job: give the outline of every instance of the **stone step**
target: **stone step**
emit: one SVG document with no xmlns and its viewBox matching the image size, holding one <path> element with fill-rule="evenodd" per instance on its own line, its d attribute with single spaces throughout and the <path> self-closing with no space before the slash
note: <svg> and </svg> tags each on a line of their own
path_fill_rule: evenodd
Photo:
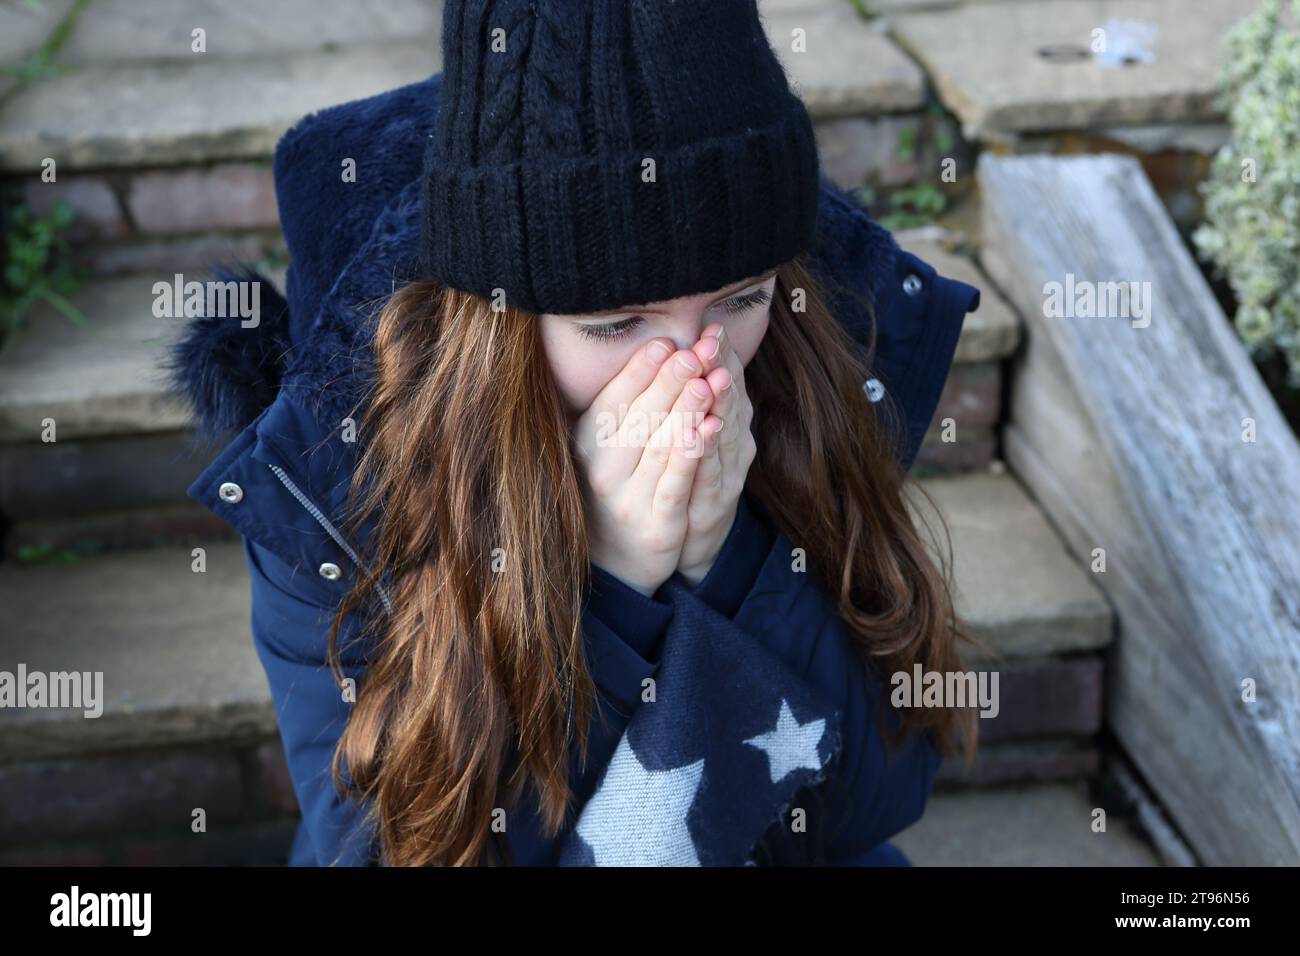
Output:
<svg viewBox="0 0 1300 956">
<path fill-rule="evenodd" d="M 155 316 L 154 282 L 171 280 L 169 273 L 96 280 L 83 286 L 71 299 L 87 320 L 87 328 L 77 327 L 66 317 L 43 305 L 32 311 L 27 324 L 0 359 L 0 443 L 41 443 L 45 419 L 54 419 L 57 441 L 168 432 L 185 428 L 189 423 L 188 411 L 168 394 L 161 364 L 168 344 L 179 334 L 184 318 Z M 266 277 L 283 289 L 283 269 L 270 269 Z"/>
<path fill-rule="evenodd" d="M 1027 132 L 1074 130 L 1116 126 L 1203 122 L 1218 119 L 1215 99 L 1223 36 L 1233 23 L 1257 9 L 1258 0 L 1221 0 L 1189 9 L 1184 0 L 1046 0 L 1031 4 L 1015 0 L 1002 3 L 973 3 L 941 10 L 889 17 L 893 38 L 914 56 L 930 77 L 942 102 L 960 119 L 966 139 L 1006 143 Z M 1112 55 L 1123 49 L 1127 30 L 1153 55 L 1150 61 L 1110 67 L 1091 50 L 1096 29 L 1106 30 L 1107 49 Z M 1152 31 L 1149 43 L 1124 21 Z M 908 5 L 892 2 L 895 11 Z"/>
<path fill-rule="evenodd" d="M 1101 770 L 1100 752 L 1092 740 L 1061 737 L 986 744 L 982 738 L 971 767 L 966 769 L 959 757 L 947 758 L 941 765 L 936 781 L 936 790 L 941 792 L 977 786 L 982 787 L 1094 778 Z"/>
<path fill-rule="evenodd" d="M 221 450 L 221 443 L 199 443 L 187 432 L 162 432 L 117 438 L 61 441 L 48 443 L 0 444 L 0 513 L 25 520 L 49 520 L 136 507 L 173 504 L 186 500 L 186 488 Z"/>
<path fill-rule="evenodd" d="M 297 120 L 324 107 L 368 96 L 426 78 L 441 69 L 439 44 L 422 36 L 379 46 L 345 47 L 335 51 L 290 52 L 271 57 L 85 65 L 17 92 L 0 113 L 0 171 L 33 174 L 47 156 L 58 161 L 59 171 L 126 166 L 158 166 L 270 157 L 280 136 Z"/>
<path fill-rule="evenodd" d="M 233 535 L 232 529 L 186 495 L 189 486 L 225 443 L 199 441 L 191 431 L 172 431 L 85 439 L 63 438 L 55 442 L 0 443 L 0 520 L 8 523 L 3 536 L 3 560 L 64 552 L 87 554 L 167 543 L 194 543 Z"/>
<path fill-rule="evenodd" d="M 1002 417 L 1003 361 L 1015 352 L 1021 340 L 1021 320 L 967 252 L 970 246 L 959 234 L 935 226 L 898 231 L 894 236 L 900 247 L 932 265 L 940 275 L 968 283 L 981 291 L 980 307 L 965 317 L 952 368 L 915 464 L 916 476 L 958 473 L 985 469 L 997 458 L 998 431 Z"/>
<path fill-rule="evenodd" d="M 0 565 L 0 602 L 9 625 L 0 634 L 0 669 L 14 673 L 21 662 L 32 672 L 102 672 L 102 715 L 88 718 L 82 709 L 0 709 L 0 763 L 152 747 L 175 747 L 198 743 L 274 736 L 276 728 L 265 677 L 250 640 L 248 574 L 239 542 L 222 542 L 205 547 L 206 571 L 196 574 L 191 548 L 165 547 L 91 558 L 72 564 Z"/>
<path fill-rule="evenodd" d="M 963 429 L 962 437 L 958 441 L 946 442 L 928 433 L 919 451 L 911 473 L 918 478 L 952 475 L 974 472 L 990 468 L 997 460 L 998 437 L 991 428 Z"/>
<path fill-rule="evenodd" d="M 442 25 L 442 0 L 281 0 L 255 7 L 242 0 L 97 0 L 84 9 L 57 58 L 58 64 L 101 65 L 135 62 L 194 61 L 200 57 L 222 58 L 264 56 L 409 40 L 413 36 L 432 37 L 435 45 Z M 21 3 L 0 5 L 0 65 L 19 63 L 37 51 L 72 6 L 72 0 L 42 0 L 38 9 Z M 206 54 L 192 51 L 194 28 L 205 30 Z"/>
<path fill-rule="evenodd" d="M 954 364 L 917 458 L 917 476 L 949 474 L 987 469 L 997 457 L 997 433 L 1002 421 L 1003 360 L 1013 354 L 1021 342 L 1021 320 L 969 254 L 970 244 L 962 235 L 935 225 L 893 233 L 898 245 L 932 265 L 940 275 L 955 279 L 980 289 L 980 308 L 967 314 L 953 359 Z"/>
<path fill-rule="evenodd" d="M 1097 804 L 1085 783 L 1052 783 L 933 794 L 921 820 L 892 839 L 916 866 L 1157 866 L 1164 864 L 1149 840 L 1123 817 L 1119 809 Z M 1105 832 L 1093 832 L 1095 809 L 1108 810 Z"/>
<path fill-rule="evenodd" d="M 992 472 L 929 479 L 918 484 L 934 503 L 914 492 L 910 499 L 932 553 L 942 559 L 948 554 L 937 518 L 942 516 L 951 535 L 953 591 L 957 610 L 971 636 L 988 644 L 992 652 L 1007 661 L 1049 658 L 1067 654 L 1100 651 L 1113 641 L 1113 613 L 1102 591 L 1090 578 L 1090 573 L 1069 554 L 1059 536 L 1016 478 L 995 468 Z M 963 648 L 972 661 L 989 661 L 989 655 Z"/>
<path fill-rule="evenodd" d="M 1003 367 L 999 361 L 984 361 L 976 363 L 958 363 L 951 368 L 913 470 L 917 477 L 935 474 L 982 470 L 988 468 L 996 457 L 998 432 L 1002 417 Z M 958 341 L 971 341 L 983 331 L 972 326 L 969 337 Z M 968 321 L 978 314 L 970 313 Z"/>
<path fill-rule="evenodd" d="M 888 39 L 884 32 L 873 28 L 844 0 L 815 0 L 803 3 L 786 0 L 759 0 L 758 4 L 768 40 L 784 66 L 793 90 L 802 98 L 814 120 L 919 110 L 925 103 L 925 79 L 920 69 Z"/>
<path fill-rule="evenodd" d="M 85 329 L 73 325 L 68 318 L 45 306 L 36 311 L 0 360 L 0 442 L 41 442 L 45 419 L 53 419 L 55 441 L 178 430 L 187 425 L 187 414 L 182 405 L 168 397 L 159 363 L 167 345 L 179 333 L 183 319 L 154 317 L 154 275 L 99 281 L 85 286 L 71 300 L 88 320 Z"/>
<path fill-rule="evenodd" d="M 67 757 L 87 753 L 274 736 L 276 726 L 265 679 L 251 642 L 246 567 L 239 542 L 214 542 L 204 546 L 205 572 L 196 573 L 189 547 L 162 547 L 89 558 L 73 564 L 0 565 L 0 604 L 12 625 L 0 633 L 0 669 L 14 673 L 21 662 L 31 671 L 103 672 L 103 714 L 89 719 L 80 710 L 0 709 L 0 762 Z M 985 733 L 994 741 L 1023 737 L 1090 735 L 1100 722 L 1100 666 L 1093 655 L 1049 659 L 1056 652 L 1095 648 L 1109 638 L 1109 610 L 1072 565 L 1024 495 L 1009 477 L 970 476 L 926 482 L 951 522 L 958 557 L 959 613 L 970 621 L 973 630 L 1018 658 L 1004 669 L 1002 714 Z M 999 554 L 989 555 L 987 545 L 996 534 Z"/>
<path fill-rule="evenodd" d="M 184 544 L 193 546 L 216 540 L 227 540 L 236 537 L 230 526 L 193 500 L 171 503 L 155 503 L 128 508 L 100 511 L 63 518 L 22 519 L 6 529 L 3 540 L 3 561 L 74 560 L 90 556 L 158 546 Z"/>
<path fill-rule="evenodd" d="M 18 90 L 0 115 L 0 171 L 30 173 L 48 156 L 58 160 L 60 171 L 142 165 L 161 166 L 270 156 L 280 135 L 296 120 L 313 111 L 428 77 L 441 70 L 441 3 L 404 0 L 398 3 L 291 0 L 253 14 L 244 4 L 117 0 L 88 8 L 58 59 L 68 71 Z M 825 0 L 796 7 L 780 0 L 762 0 L 763 26 L 794 87 L 816 120 L 920 110 L 925 100 L 925 79 L 915 64 L 846 2 Z M 50 4 L 44 17 L 2 7 L 0 63 L 18 63 L 37 48 L 67 5 Z M 207 32 L 207 53 L 191 53 L 191 31 L 201 25 Z"/>
</svg>

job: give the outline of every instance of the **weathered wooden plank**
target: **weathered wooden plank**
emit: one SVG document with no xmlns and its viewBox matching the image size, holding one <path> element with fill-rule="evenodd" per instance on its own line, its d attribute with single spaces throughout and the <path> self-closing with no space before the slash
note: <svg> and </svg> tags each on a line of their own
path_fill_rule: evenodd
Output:
<svg viewBox="0 0 1300 956">
<path fill-rule="evenodd" d="M 1094 575 L 1118 611 L 1120 632 L 1107 691 L 1107 719 L 1202 860 L 1211 865 L 1300 863 L 1300 449 L 1235 335 L 1136 160 L 1117 156 L 996 158 L 985 154 L 978 169 L 984 204 L 984 268 L 1026 318 L 1026 351 L 1015 364 L 1006 445 L 1009 462 L 1047 510 L 1078 557 L 1091 563 L 1094 548 L 1105 548 L 1106 572 Z M 1103 296 L 1089 314 L 1049 315 L 1051 282 L 1079 290 L 1082 283 L 1135 282 L 1141 296 L 1127 312 Z M 1256 701 L 1242 701 L 1245 679 L 1256 682 Z M 1253 420 L 1255 441 L 1245 440 L 1244 419 Z"/>
</svg>

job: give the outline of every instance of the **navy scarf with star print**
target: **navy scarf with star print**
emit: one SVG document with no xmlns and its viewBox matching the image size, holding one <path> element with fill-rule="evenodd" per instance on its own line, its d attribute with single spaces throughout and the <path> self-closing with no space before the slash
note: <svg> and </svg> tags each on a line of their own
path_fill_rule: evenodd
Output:
<svg viewBox="0 0 1300 956">
<path fill-rule="evenodd" d="M 727 866 L 814 863 L 822 857 L 820 792 L 841 746 L 839 718 L 826 696 L 729 621 L 719 618 L 698 602 L 685 599 L 685 586 L 673 581 L 666 590 L 676 610 L 665 640 L 651 698 L 643 701 L 632 716 L 614 754 L 563 843 L 558 860 L 560 866 Z"/>
</svg>

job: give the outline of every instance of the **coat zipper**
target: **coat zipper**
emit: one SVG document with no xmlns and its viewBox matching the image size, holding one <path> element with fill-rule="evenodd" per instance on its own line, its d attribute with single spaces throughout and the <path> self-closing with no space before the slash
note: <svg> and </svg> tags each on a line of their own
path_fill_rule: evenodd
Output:
<svg viewBox="0 0 1300 956">
<path fill-rule="evenodd" d="M 279 466 L 268 463 L 269 467 L 284 486 L 322 527 L 347 555 L 358 568 L 365 568 L 355 552 L 325 515 L 316 507 Z M 375 582 L 381 600 L 388 614 L 393 615 L 393 607 L 385 589 L 382 584 Z"/>
</svg>

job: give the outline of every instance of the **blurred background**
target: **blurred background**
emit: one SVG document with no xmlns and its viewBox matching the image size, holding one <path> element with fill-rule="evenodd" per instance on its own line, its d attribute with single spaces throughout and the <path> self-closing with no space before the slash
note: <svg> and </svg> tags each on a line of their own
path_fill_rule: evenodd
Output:
<svg viewBox="0 0 1300 956">
<path fill-rule="evenodd" d="M 771 41 L 814 117 L 824 169 L 922 260 L 983 290 L 915 472 L 952 531 L 959 614 L 1001 654 L 1001 713 L 981 723 L 981 753 L 971 774 L 947 764 L 925 818 L 897 841 L 918 865 L 1174 865 L 1300 862 L 1296 580 L 1290 556 L 1250 573 L 1263 554 L 1291 555 L 1300 372 L 1300 148 L 1300 47 L 1290 6 L 1243 0 L 759 0 Z M 87 719 L 79 709 L 0 708 L 0 862 L 23 864 L 282 863 L 297 817 L 265 679 L 251 644 L 243 560 L 231 529 L 186 497 L 185 488 L 220 448 L 195 444 L 157 364 L 178 320 L 154 317 L 152 284 L 223 263 L 251 262 L 281 284 L 286 266 L 270 164 L 277 138 L 302 115 L 439 73 L 441 2 L 412 0 L 0 0 L 0 184 L 5 226 L 0 316 L 0 670 L 103 672 L 103 715 Z M 1064 278 L 1052 260 L 1083 278 L 1149 281 L 1177 314 L 1157 313 L 1149 353 L 1117 341 L 1075 336 L 1043 317 L 1043 281 Z M 1190 595 L 1215 591 L 1196 574 L 1251 577 L 1250 605 L 1263 621 L 1233 635 Z M 1200 537 L 1200 565 L 1185 561 L 1187 514 L 1162 510 L 1183 479 L 1194 482 L 1200 512 L 1235 548 L 1231 563 Z M 1235 478 L 1247 498 L 1217 490 L 1203 468 L 1152 479 L 1160 463 L 1242 453 L 1257 455 Z M 1104 400 L 1127 386 L 1160 390 L 1163 420 L 1143 419 L 1155 397 L 1123 409 Z M 1227 408 L 1231 434 L 1211 442 L 1198 403 L 1207 395 Z M 1138 274 L 1114 275 L 1116 249 L 1142 250 Z M 1043 195 L 1063 200 L 1052 230 L 1036 219 Z M 1257 442 L 1235 434 L 1245 416 L 1261 424 Z M 1243 677 L 1259 697 L 1238 701 Z"/>
</svg>

